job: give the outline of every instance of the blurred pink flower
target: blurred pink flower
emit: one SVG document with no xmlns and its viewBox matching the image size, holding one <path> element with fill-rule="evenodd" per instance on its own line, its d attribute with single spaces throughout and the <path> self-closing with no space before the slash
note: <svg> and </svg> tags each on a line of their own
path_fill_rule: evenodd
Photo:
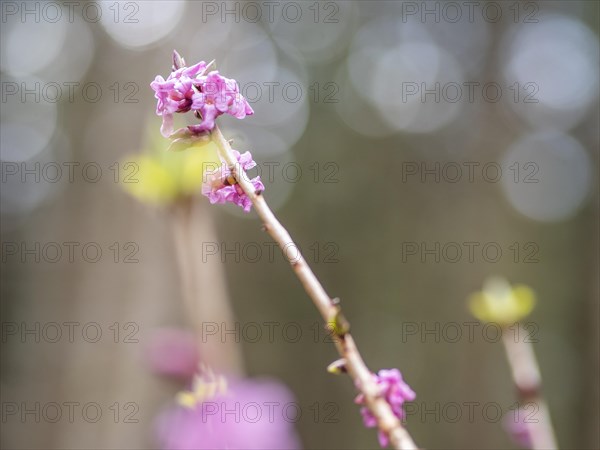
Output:
<svg viewBox="0 0 600 450">
<path fill-rule="evenodd" d="M 380 389 L 380 393 L 390 405 L 394 414 L 401 420 L 404 418 L 403 404 L 407 401 L 413 401 L 416 397 L 415 393 L 402 378 L 401 372 L 397 369 L 381 369 L 377 375 L 373 375 Z M 367 428 L 373 428 L 377 426 L 377 420 L 369 409 L 364 405 L 360 411 L 363 418 L 363 422 Z M 388 436 L 381 432 L 378 434 L 380 446 L 385 447 L 389 444 Z M 365 405 L 364 394 L 359 394 L 355 399 L 355 403 Z"/>
<path fill-rule="evenodd" d="M 531 419 L 526 419 L 532 414 L 523 408 L 520 408 L 515 411 L 506 415 L 503 421 L 504 428 L 509 435 L 516 444 L 525 448 L 532 448 L 532 441 L 529 429 L 526 421 Z"/>
<path fill-rule="evenodd" d="M 246 379 L 230 381 L 228 390 L 225 394 L 220 393 L 192 408 L 174 407 L 166 411 L 157 420 L 157 435 L 161 448 L 171 450 L 192 449 L 197 450 L 214 449 L 300 449 L 300 443 L 292 424 L 295 417 L 297 406 L 293 408 L 288 406 L 293 403 L 293 397 L 287 388 L 279 382 L 271 380 L 253 380 Z M 286 413 L 286 408 L 293 412 Z"/>
<path fill-rule="evenodd" d="M 236 182 L 229 167 L 224 162 L 221 167 L 207 176 L 202 188 L 202 194 L 209 198 L 210 204 L 231 202 L 243 208 L 245 212 L 249 212 L 251 208 L 252 204 L 250 199 Z M 256 166 L 256 162 L 252 159 L 252 155 L 248 152 L 241 154 L 236 150 L 233 150 L 239 165 L 244 171 L 248 170 Z M 259 176 L 250 180 L 256 192 L 262 192 L 265 188 Z"/>
<path fill-rule="evenodd" d="M 174 328 L 163 328 L 153 332 L 147 345 L 144 350 L 144 359 L 146 363 L 152 371 L 160 375 L 173 377 L 186 380 L 190 380 L 197 371 L 199 362 L 199 356 L 194 333 Z"/>
</svg>

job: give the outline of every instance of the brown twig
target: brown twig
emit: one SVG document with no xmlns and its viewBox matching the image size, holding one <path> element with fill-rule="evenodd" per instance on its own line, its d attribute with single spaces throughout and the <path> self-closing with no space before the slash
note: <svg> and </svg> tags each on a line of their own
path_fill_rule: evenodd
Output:
<svg viewBox="0 0 600 450">
<path fill-rule="evenodd" d="M 263 222 L 264 228 L 278 244 L 290 263 L 292 268 L 328 326 L 332 326 L 337 336 L 334 341 L 340 355 L 344 360 L 346 369 L 358 389 L 364 396 L 366 404 L 377 420 L 379 430 L 386 434 L 395 449 L 413 449 L 417 448 L 410 435 L 394 414 L 389 403 L 382 397 L 372 374 L 364 362 L 357 348 L 351 335 L 347 331 L 339 305 L 330 298 L 310 268 L 286 229 L 281 224 L 270 209 L 261 193 L 257 193 L 244 170 L 239 165 L 233 153 L 230 144 L 222 134 L 218 127 L 214 127 L 212 134 L 223 158 L 233 172 L 237 182 L 252 202 L 257 213 Z"/>
</svg>

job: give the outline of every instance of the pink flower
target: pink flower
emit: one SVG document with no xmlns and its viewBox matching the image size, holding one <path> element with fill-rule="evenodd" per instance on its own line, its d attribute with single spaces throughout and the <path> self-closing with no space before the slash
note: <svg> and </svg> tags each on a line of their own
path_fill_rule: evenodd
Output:
<svg viewBox="0 0 600 450">
<path fill-rule="evenodd" d="M 223 204 L 227 202 L 233 203 L 243 208 L 245 212 L 249 212 L 252 206 L 251 200 L 242 189 L 233 176 L 231 169 L 224 163 L 222 167 L 208 175 L 202 187 L 202 194 L 209 198 L 210 204 Z M 233 150 L 240 168 L 246 171 L 256 166 L 256 162 L 252 159 L 252 155 L 248 151 L 241 155 L 238 151 Z M 256 192 L 260 192 L 264 191 L 265 187 L 261 181 L 259 176 L 250 180 Z"/>
<path fill-rule="evenodd" d="M 252 114 L 253 111 L 246 99 L 240 94 L 238 83 L 234 80 L 223 77 L 218 71 L 211 71 L 208 75 L 204 75 L 208 67 L 206 63 L 202 61 L 190 67 L 180 66 L 184 60 L 174 51 L 174 70 L 165 81 L 162 76 L 158 75 L 151 84 L 157 103 L 156 114 L 162 116 L 163 122 L 160 130 L 164 137 L 169 137 L 173 132 L 173 114 L 178 113 L 185 113 L 191 111 L 202 121 L 198 124 L 187 127 L 192 134 L 199 134 L 211 131 L 215 125 L 215 119 L 222 114 L 228 114 L 240 119 Z"/>
<path fill-rule="evenodd" d="M 240 94 L 238 85 L 235 80 L 226 78 L 220 75 L 218 71 L 212 71 L 206 76 L 200 77 L 199 82 L 194 83 L 200 93 L 200 97 L 198 101 L 198 107 L 193 108 L 199 112 L 202 119 L 202 123 L 188 127 L 194 132 L 199 133 L 212 130 L 214 127 L 214 122 L 217 117 L 226 113 L 240 119 L 242 119 L 249 115 L 253 114 L 253 110 L 245 98 Z"/>
<path fill-rule="evenodd" d="M 164 412 L 159 418 L 157 424 L 157 435 L 161 448 L 171 450 L 192 449 L 196 450 L 213 449 L 301 449 L 299 440 L 293 426 L 296 408 L 292 395 L 285 386 L 275 380 L 229 380 L 227 391 L 205 400 L 193 408 L 175 407 Z"/>
<path fill-rule="evenodd" d="M 407 401 L 413 401 L 416 397 L 415 392 L 405 383 L 399 370 L 397 369 L 381 369 L 377 375 L 373 374 L 376 382 L 380 389 L 380 394 L 390 405 L 394 414 L 401 420 L 404 418 L 403 404 Z M 364 405 L 360 411 L 363 418 L 363 422 L 367 428 L 373 428 L 377 426 L 377 420 L 369 409 Z M 386 433 L 380 432 L 378 436 L 380 445 L 385 448 L 389 443 Z M 364 395 L 360 394 L 355 398 L 355 403 L 365 405 Z"/>
<path fill-rule="evenodd" d="M 207 69 L 206 62 L 202 61 L 190 67 L 182 67 L 172 72 L 165 81 L 162 76 L 158 75 L 150 86 L 155 92 L 155 97 L 157 100 L 156 114 L 163 117 L 163 123 L 161 128 L 161 132 L 165 137 L 169 137 L 173 131 L 173 113 L 184 113 L 190 111 L 192 107 L 199 108 L 201 105 L 201 95 L 193 89 L 194 81 L 198 74 L 202 73 Z"/>
</svg>

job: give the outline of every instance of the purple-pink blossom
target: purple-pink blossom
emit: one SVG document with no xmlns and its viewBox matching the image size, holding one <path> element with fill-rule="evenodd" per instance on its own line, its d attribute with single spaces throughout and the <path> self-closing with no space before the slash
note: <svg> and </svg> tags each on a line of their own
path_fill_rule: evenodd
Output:
<svg viewBox="0 0 600 450">
<path fill-rule="evenodd" d="M 199 112 L 202 119 L 201 123 L 189 127 L 192 132 L 199 133 L 212 130 L 214 127 L 214 121 L 218 116 L 226 113 L 241 120 L 247 116 L 253 114 L 253 111 L 246 99 L 240 94 L 238 85 L 235 80 L 226 78 L 220 75 L 218 71 L 212 71 L 205 77 L 200 77 L 199 81 L 194 84 L 200 92 L 199 107 L 194 109 Z"/>
<path fill-rule="evenodd" d="M 233 177 L 231 170 L 224 162 L 221 167 L 215 171 L 206 175 L 206 179 L 202 187 L 202 194 L 209 198 L 210 204 L 223 204 L 229 202 L 237 205 L 243 208 L 245 212 L 249 212 L 253 203 Z M 244 172 L 256 166 L 256 162 L 252 159 L 252 155 L 248 152 L 241 154 L 236 150 L 232 150 L 235 156 L 240 169 L 243 169 Z M 259 176 L 249 180 L 252 185 L 253 185 L 255 192 L 262 192 L 265 188 Z M 238 169 L 238 173 L 243 172 Z"/>
<path fill-rule="evenodd" d="M 207 67 L 205 61 L 202 61 L 190 67 L 182 67 L 172 72 L 165 81 L 162 76 L 158 75 L 150 86 L 155 92 L 155 97 L 157 100 L 156 114 L 162 116 L 163 122 L 161 128 L 161 133 L 166 137 L 170 136 L 173 131 L 173 113 L 184 113 L 202 106 L 202 97 L 194 88 L 194 83 L 197 75 L 204 72 Z"/>
<path fill-rule="evenodd" d="M 173 119 L 175 113 L 185 113 L 191 111 L 202 121 L 198 124 L 191 125 L 187 128 L 193 135 L 211 131 L 215 125 L 215 119 L 222 114 L 228 114 L 240 119 L 254 113 L 247 100 L 240 93 L 238 84 L 235 80 L 223 77 L 216 69 L 205 75 L 208 66 L 204 61 L 200 62 L 190 67 L 180 67 L 175 69 L 165 81 L 159 74 L 150 85 L 155 92 L 157 103 L 156 113 L 164 119 L 160 130 L 164 137 L 169 137 L 173 132 Z M 180 59 L 179 54 L 173 53 Z"/>
<path fill-rule="evenodd" d="M 295 408 L 288 406 L 294 404 L 293 396 L 285 386 L 275 380 L 245 380 L 229 380 L 227 391 L 207 399 L 192 408 L 178 406 L 165 411 L 159 418 L 157 424 L 157 436 L 161 448 L 172 450 L 192 449 L 196 450 L 211 449 L 300 449 L 301 445 L 293 426 Z"/>
<path fill-rule="evenodd" d="M 390 405 L 393 412 L 400 420 L 404 419 L 404 415 L 403 404 L 407 401 L 412 401 L 416 398 L 416 394 L 403 379 L 401 372 L 397 369 L 381 369 L 377 375 L 372 374 L 380 390 L 380 394 Z M 365 404 L 364 394 L 360 394 L 355 398 L 355 403 L 363 405 L 360 411 L 366 427 L 373 428 L 377 426 L 377 421 L 375 417 Z M 385 433 L 379 431 L 379 442 L 382 447 L 387 447 L 389 440 Z"/>
</svg>

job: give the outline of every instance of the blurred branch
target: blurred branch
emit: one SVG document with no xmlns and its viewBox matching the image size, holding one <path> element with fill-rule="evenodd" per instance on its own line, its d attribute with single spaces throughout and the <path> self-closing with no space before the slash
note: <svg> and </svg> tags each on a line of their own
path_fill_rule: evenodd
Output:
<svg viewBox="0 0 600 450">
<path fill-rule="evenodd" d="M 417 448 L 410 435 L 394 414 L 389 404 L 381 395 L 372 373 L 365 364 L 348 330 L 349 326 L 341 314 L 340 306 L 330 298 L 316 277 L 299 251 L 295 252 L 289 252 L 290 248 L 299 249 L 287 231 L 277 219 L 260 193 L 257 194 L 247 175 L 238 163 L 230 145 L 216 125 L 212 133 L 222 156 L 231 169 L 238 183 L 252 202 L 264 224 L 264 228 L 278 244 L 281 248 L 307 293 L 319 311 L 328 326 L 332 327 L 338 338 L 334 340 L 339 353 L 344 359 L 346 369 L 358 389 L 364 396 L 367 406 L 376 418 L 379 430 L 387 435 L 394 448 L 399 449 L 413 449 Z"/>
<path fill-rule="evenodd" d="M 220 327 L 232 324 L 234 319 L 227 296 L 221 265 L 198 261 L 202 254 L 202 242 L 207 240 L 207 237 L 216 236 L 212 221 L 208 214 L 200 214 L 194 197 L 183 197 L 175 203 L 170 210 L 170 215 L 180 276 L 184 301 L 197 335 L 197 343 L 202 361 L 216 370 L 231 374 L 243 375 L 243 362 L 239 344 L 230 340 L 222 342 L 217 339 L 203 339 L 204 324 L 212 323 Z"/>
<path fill-rule="evenodd" d="M 531 438 L 532 448 L 549 450 L 558 448 L 548 408 L 540 393 L 541 387 L 541 375 L 531 343 L 527 342 L 513 336 L 509 333 L 503 333 L 503 342 L 514 381 L 521 401 L 536 404 L 538 408 L 536 419 L 525 420 L 525 425 Z M 528 335 L 519 323 L 517 336 L 523 336 Z"/>
</svg>

